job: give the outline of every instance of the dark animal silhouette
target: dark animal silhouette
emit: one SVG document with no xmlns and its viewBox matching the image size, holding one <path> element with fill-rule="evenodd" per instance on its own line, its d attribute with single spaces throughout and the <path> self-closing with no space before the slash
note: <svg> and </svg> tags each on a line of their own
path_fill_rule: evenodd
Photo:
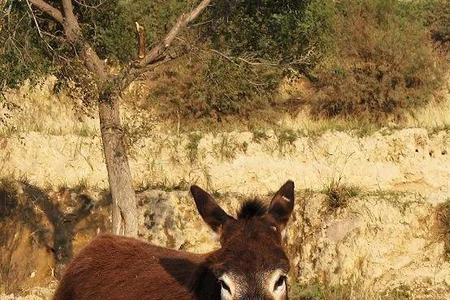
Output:
<svg viewBox="0 0 450 300">
<path fill-rule="evenodd" d="M 235 218 L 231 217 L 220 208 L 211 195 L 197 186 L 192 186 L 191 191 L 198 210 L 203 219 L 219 236 L 221 248 L 208 254 L 195 254 L 158 247 L 132 238 L 110 235 L 101 235 L 81 251 L 68 266 L 55 294 L 54 300 L 117 300 L 134 299 L 138 300 L 227 299 L 266 299 L 283 300 L 288 299 L 287 275 L 290 264 L 283 248 L 283 233 L 294 206 L 294 183 L 288 180 L 276 194 L 267 208 L 257 200 L 245 202 Z"/>
</svg>

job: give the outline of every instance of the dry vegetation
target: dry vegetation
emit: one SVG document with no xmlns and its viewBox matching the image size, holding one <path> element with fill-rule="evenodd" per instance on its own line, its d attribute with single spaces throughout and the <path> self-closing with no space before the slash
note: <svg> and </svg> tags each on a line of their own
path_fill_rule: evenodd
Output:
<svg viewBox="0 0 450 300">
<path fill-rule="evenodd" d="M 348 203 L 351 198 L 356 197 L 360 193 L 360 189 L 357 187 L 343 184 L 339 178 L 338 180 L 333 180 L 324 188 L 322 192 L 326 195 L 328 209 L 331 211 L 341 208 L 345 208 L 349 203 Z"/>
<path fill-rule="evenodd" d="M 384 120 L 390 117 L 402 117 L 406 111 L 423 106 L 436 96 L 445 79 L 446 62 L 434 45 L 422 23 L 412 19 L 416 16 L 402 3 L 395 1 L 349 1 L 341 5 L 336 23 L 335 37 L 336 49 L 334 55 L 319 64 L 316 71 L 318 91 L 313 103 L 313 112 L 330 117 L 341 115 L 357 116 L 377 120 Z"/>
<path fill-rule="evenodd" d="M 297 285 L 292 287 L 290 299 L 297 300 L 411 300 L 413 296 L 407 287 L 403 287 L 388 291 L 383 295 L 373 295 L 366 292 L 368 291 L 362 291 L 359 284 L 355 283 L 356 284 L 351 284 L 339 286 L 329 286 L 321 284 L 302 286 Z"/>
<path fill-rule="evenodd" d="M 437 228 L 438 234 L 445 242 L 445 249 L 447 253 L 447 259 L 450 259 L 450 199 L 445 202 L 439 205 L 436 209 L 436 214 Z"/>
</svg>

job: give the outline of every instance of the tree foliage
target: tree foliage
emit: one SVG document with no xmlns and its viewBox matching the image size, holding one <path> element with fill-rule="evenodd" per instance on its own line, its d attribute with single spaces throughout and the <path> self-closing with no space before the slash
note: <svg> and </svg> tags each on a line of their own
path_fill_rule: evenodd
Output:
<svg viewBox="0 0 450 300">
<path fill-rule="evenodd" d="M 260 0 L 256 1 L 234 0 L 232 1 L 219 1 L 209 12 L 205 18 L 205 26 L 203 26 L 203 32 L 212 43 L 213 47 L 234 56 L 240 56 L 275 63 L 286 69 L 301 69 L 315 64 L 322 54 L 332 42 L 328 37 L 332 26 L 332 2 L 328 1 L 306 0 Z"/>
<path fill-rule="evenodd" d="M 76 61 L 76 49 L 71 45 L 61 42 L 63 31 L 62 27 L 45 14 L 37 10 L 32 11 L 26 0 L 8 0 L 0 6 L 1 11 L 0 30 L 0 42 L 3 46 L 0 51 L 0 82 L 4 86 L 15 86 L 25 79 L 36 78 L 49 73 L 55 73 L 63 67 L 66 71 L 59 74 L 67 74 L 67 68 Z M 119 64 L 125 64 L 136 58 L 135 22 L 138 22 L 146 28 L 147 41 L 151 45 L 164 33 L 166 28 L 187 8 L 192 1 L 187 2 L 174 0 L 164 1 L 160 0 L 156 1 L 139 0 L 135 1 L 121 0 L 82 0 L 74 2 L 75 13 L 82 28 L 84 38 L 88 40 L 102 58 L 115 61 Z M 61 1 L 51 0 L 47 2 L 57 8 L 61 8 Z"/>
<path fill-rule="evenodd" d="M 40 37 L 25 1 L 8 1 L 0 7 L 2 9 L 0 19 L 0 43 L 3 47 L 0 47 L 0 86 L 15 86 L 25 79 L 32 77 L 38 77 L 54 70 L 54 56 L 51 49 L 52 44 L 47 44 L 47 39 Z"/>
</svg>

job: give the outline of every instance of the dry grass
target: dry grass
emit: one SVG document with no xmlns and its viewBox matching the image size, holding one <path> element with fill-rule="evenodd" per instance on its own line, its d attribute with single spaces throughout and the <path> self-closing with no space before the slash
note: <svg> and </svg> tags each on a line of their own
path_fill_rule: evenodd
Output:
<svg viewBox="0 0 450 300">
<path fill-rule="evenodd" d="M 446 129 L 450 128 L 450 93 L 441 102 L 437 102 L 433 101 L 423 107 L 416 110 L 416 111 L 409 114 L 408 115 L 405 122 L 405 127 L 418 127 L 425 128 L 431 131 L 442 128 L 442 129 Z"/>
<path fill-rule="evenodd" d="M 189 133 L 193 131 L 200 132 L 214 132 L 221 133 L 229 131 L 253 131 L 255 141 L 261 141 L 267 138 L 265 132 L 270 129 L 280 132 L 294 132 L 298 136 L 318 136 L 329 131 L 340 131 L 349 132 L 358 136 L 367 136 L 381 129 L 381 126 L 364 120 L 351 118 L 320 118 L 314 117 L 307 106 L 297 112 L 295 116 L 285 113 L 276 112 L 270 109 L 263 113 L 259 111 L 247 118 L 237 117 L 230 117 L 219 122 L 211 120 L 190 120 L 179 118 L 172 120 L 156 118 L 154 111 L 142 111 L 137 107 L 123 107 L 123 112 L 125 126 L 130 139 L 135 140 L 149 135 L 153 132 L 166 132 Z M 53 135 L 72 135 L 84 137 L 90 137 L 99 135 L 98 122 L 95 110 L 87 111 L 81 111 L 76 99 L 69 96 L 63 91 L 56 95 L 53 91 L 54 78 L 50 77 L 41 81 L 35 86 L 26 83 L 18 89 L 4 92 L 5 99 L 0 99 L 0 103 L 4 108 L 0 108 L 0 136 L 8 136 L 19 133 L 34 132 Z M 450 128 L 450 94 L 446 93 L 441 102 L 432 102 L 412 113 L 408 113 L 404 119 L 400 121 L 383 124 L 383 128 L 395 129 L 409 127 L 418 127 L 425 128 L 431 132 Z M 284 89 L 299 90 L 306 94 L 313 92 L 309 86 L 305 86 L 304 81 L 284 83 Z M 133 98 L 135 94 L 128 94 L 125 102 L 133 104 L 129 98 Z M 285 91 L 280 91 L 286 98 L 290 95 Z M 152 125 L 143 128 L 142 124 Z M 145 89 L 144 85 L 139 87 L 140 90 Z M 5 109 L 6 104 L 11 107 Z"/>
<path fill-rule="evenodd" d="M 322 192 L 327 196 L 327 205 L 329 210 L 333 211 L 339 208 L 343 208 L 347 206 L 350 199 L 357 196 L 361 192 L 360 188 L 354 186 L 350 186 L 343 183 L 339 180 L 333 180 L 327 185 L 325 187 Z"/>
<path fill-rule="evenodd" d="M 439 205 L 436 209 L 436 211 L 437 234 L 441 237 L 445 244 L 445 250 L 447 255 L 447 259 L 450 259 L 450 199 L 447 200 L 447 201 Z"/>
<path fill-rule="evenodd" d="M 7 136 L 17 133 L 36 132 L 53 135 L 65 135 L 72 134 L 80 136 L 92 136 L 98 134 L 98 126 L 92 111 L 88 112 L 76 103 L 76 99 L 71 98 L 64 93 L 56 94 L 53 89 L 56 81 L 56 77 L 44 78 L 35 85 L 25 82 L 20 88 L 4 92 L 4 102 L 2 106 L 0 118 L 3 122 L 0 128 L 0 135 Z"/>
<path fill-rule="evenodd" d="M 332 286 L 324 284 L 314 284 L 306 286 L 296 285 L 295 284 L 291 287 L 290 294 L 290 299 L 295 300 L 407 300 L 412 299 L 410 291 L 407 287 L 402 287 L 392 290 L 387 290 L 383 293 L 379 294 L 363 289 L 362 284 L 358 283 L 354 283 L 352 284 Z"/>
</svg>

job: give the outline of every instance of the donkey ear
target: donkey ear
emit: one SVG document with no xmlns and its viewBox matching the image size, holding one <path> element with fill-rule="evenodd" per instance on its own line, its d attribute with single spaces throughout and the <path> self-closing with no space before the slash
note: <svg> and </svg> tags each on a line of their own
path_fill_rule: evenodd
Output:
<svg viewBox="0 0 450 300">
<path fill-rule="evenodd" d="M 233 218 L 226 213 L 215 201 L 213 197 L 205 191 L 199 187 L 193 184 L 190 189 L 192 195 L 195 201 L 198 210 L 200 214 L 203 219 L 211 228 L 211 229 L 217 233 L 220 233 L 221 227 L 225 222 Z"/>
<path fill-rule="evenodd" d="M 294 181 L 289 180 L 280 188 L 271 201 L 269 206 L 268 213 L 282 230 L 284 229 L 286 225 L 293 210 L 294 204 Z"/>
</svg>

